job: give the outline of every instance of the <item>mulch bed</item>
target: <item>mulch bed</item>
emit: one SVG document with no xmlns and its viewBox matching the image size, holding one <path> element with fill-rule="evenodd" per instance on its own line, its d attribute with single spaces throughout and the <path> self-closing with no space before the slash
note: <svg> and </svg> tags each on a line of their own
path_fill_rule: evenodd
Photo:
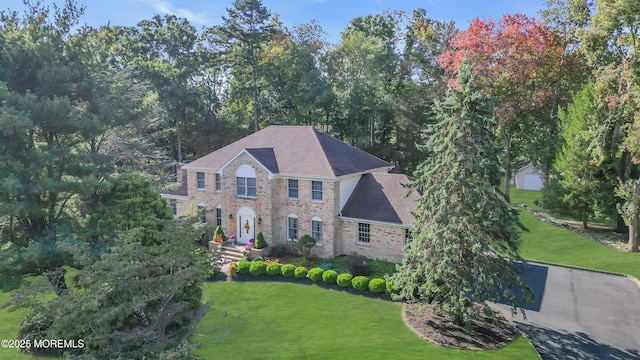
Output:
<svg viewBox="0 0 640 360">
<path fill-rule="evenodd" d="M 447 317 L 434 313 L 432 305 L 412 304 L 404 304 L 402 314 L 403 319 L 407 326 L 423 339 L 431 343 L 441 346 L 458 349 L 491 349 L 503 347 L 520 335 L 519 331 L 515 327 L 513 323 L 499 316 L 493 321 L 488 318 L 472 322 L 472 331 L 469 335 L 464 331 L 464 327 L 456 324 Z"/>
</svg>

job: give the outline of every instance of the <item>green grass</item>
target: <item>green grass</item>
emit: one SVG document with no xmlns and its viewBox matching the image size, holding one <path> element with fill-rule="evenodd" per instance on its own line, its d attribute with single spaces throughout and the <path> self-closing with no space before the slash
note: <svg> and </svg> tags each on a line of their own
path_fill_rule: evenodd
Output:
<svg viewBox="0 0 640 360">
<path fill-rule="evenodd" d="M 519 338 L 502 349 L 483 351 L 467 351 L 447 349 L 427 343 L 406 327 L 401 318 L 401 304 L 375 299 L 311 285 L 274 282 L 212 282 L 205 285 L 205 299 L 213 305 L 195 327 L 190 341 L 200 345 L 194 354 L 205 359 L 226 358 L 267 359 L 479 359 L 537 359 L 535 351 L 525 339 Z"/>
<path fill-rule="evenodd" d="M 541 221 L 527 211 L 521 209 L 520 216 L 520 222 L 530 230 L 522 233 L 523 242 L 520 248 L 521 255 L 526 259 L 543 261 L 630 275 L 640 280 L 640 253 L 632 253 L 624 252 L 596 242 L 569 230 L 557 227 Z M 512 190 L 511 199 L 514 203 L 520 203 L 533 206 L 533 200 L 541 197 L 540 192 L 536 191 Z"/>
</svg>

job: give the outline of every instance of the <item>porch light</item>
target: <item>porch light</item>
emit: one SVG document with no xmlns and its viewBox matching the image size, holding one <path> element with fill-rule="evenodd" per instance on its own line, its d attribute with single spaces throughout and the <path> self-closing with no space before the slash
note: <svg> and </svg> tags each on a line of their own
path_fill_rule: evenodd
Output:
<svg viewBox="0 0 640 360">
<path fill-rule="evenodd" d="M 229 219 L 232 220 L 233 220 L 233 214 L 229 214 Z"/>
<path fill-rule="evenodd" d="M 257 223 L 260 225 L 262 222 L 262 220 L 260 216 L 257 220 Z"/>
</svg>

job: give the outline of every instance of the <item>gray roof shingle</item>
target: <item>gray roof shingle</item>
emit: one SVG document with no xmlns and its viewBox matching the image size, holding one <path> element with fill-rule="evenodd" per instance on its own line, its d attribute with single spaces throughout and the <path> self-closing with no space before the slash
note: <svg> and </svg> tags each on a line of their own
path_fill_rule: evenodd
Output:
<svg viewBox="0 0 640 360">
<path fill-rule="evenodd" d="M 415 191 L 402 186 L 401 183 L 406 183 L 410 182 L 410 178 L 406 175 L 402 174 L 380 173 L 370 173 L 362 176 L 342 210 L 342 216 L 352 218 L 373 221 L 385 222 L 405 225 L 410 226 L 415 219 L 411 212 L 415 207 L 420 194 Z"/>
<path fill-rule="evenodd" d="M 229 161 L 243 150 L 247 151 L 273 173 L 288 176 L 310 177 L 332 179 L 346 175 L 360 173 L 378 169 L 391 168 L 391 164 L 328 135 L 310 126 L 270 126 L 261 130 L 185 165 L 183 168 L 189 170 L 206 170 L 217 171 Z"/>
</svg>

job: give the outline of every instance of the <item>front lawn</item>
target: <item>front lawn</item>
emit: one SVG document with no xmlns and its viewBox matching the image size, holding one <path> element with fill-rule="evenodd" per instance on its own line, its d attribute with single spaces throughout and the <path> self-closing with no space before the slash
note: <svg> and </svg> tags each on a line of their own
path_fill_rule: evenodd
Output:
<svg viewBox="0 0 640 360">
<path fill-rule="evenodd" d="M 472 359 L 537 359 L 536 354 L 531 345 L 522 337 L 502 349 L 483 351 L 467 351 L 447 349 L 427 343 L 407 328 L 401 318 L 401 304 L 357 295 L 312 285 L 281 282 L 257 281 L 244 281 L 228 282 L 220 281 L 205 284 L 205 301 L 214 304 L 195 327 L 190 341 L 200 345 L 194 354 L 205 359 L 224 358 L 269 359 Z"/>
<path fill-rule="evenodd" d="M 581 235 L 566 229 L 554 226 L 539 220 L 532 214 L 522 208 L 520 212 L 520 222 L 530 230 L 522 233 L 523 242 L 520 248 L 521 255 L 528 260 L 536 260 L 587 268 L 619 273 L 630 275 L 640 280 L 640 253 L 632 253 L 624 252 L 591 240 Z M 533 200 L 541 198 L 540 191 L 512 191 L 511 197 L 513 202 L 533 206 Z"/>
</svg>

